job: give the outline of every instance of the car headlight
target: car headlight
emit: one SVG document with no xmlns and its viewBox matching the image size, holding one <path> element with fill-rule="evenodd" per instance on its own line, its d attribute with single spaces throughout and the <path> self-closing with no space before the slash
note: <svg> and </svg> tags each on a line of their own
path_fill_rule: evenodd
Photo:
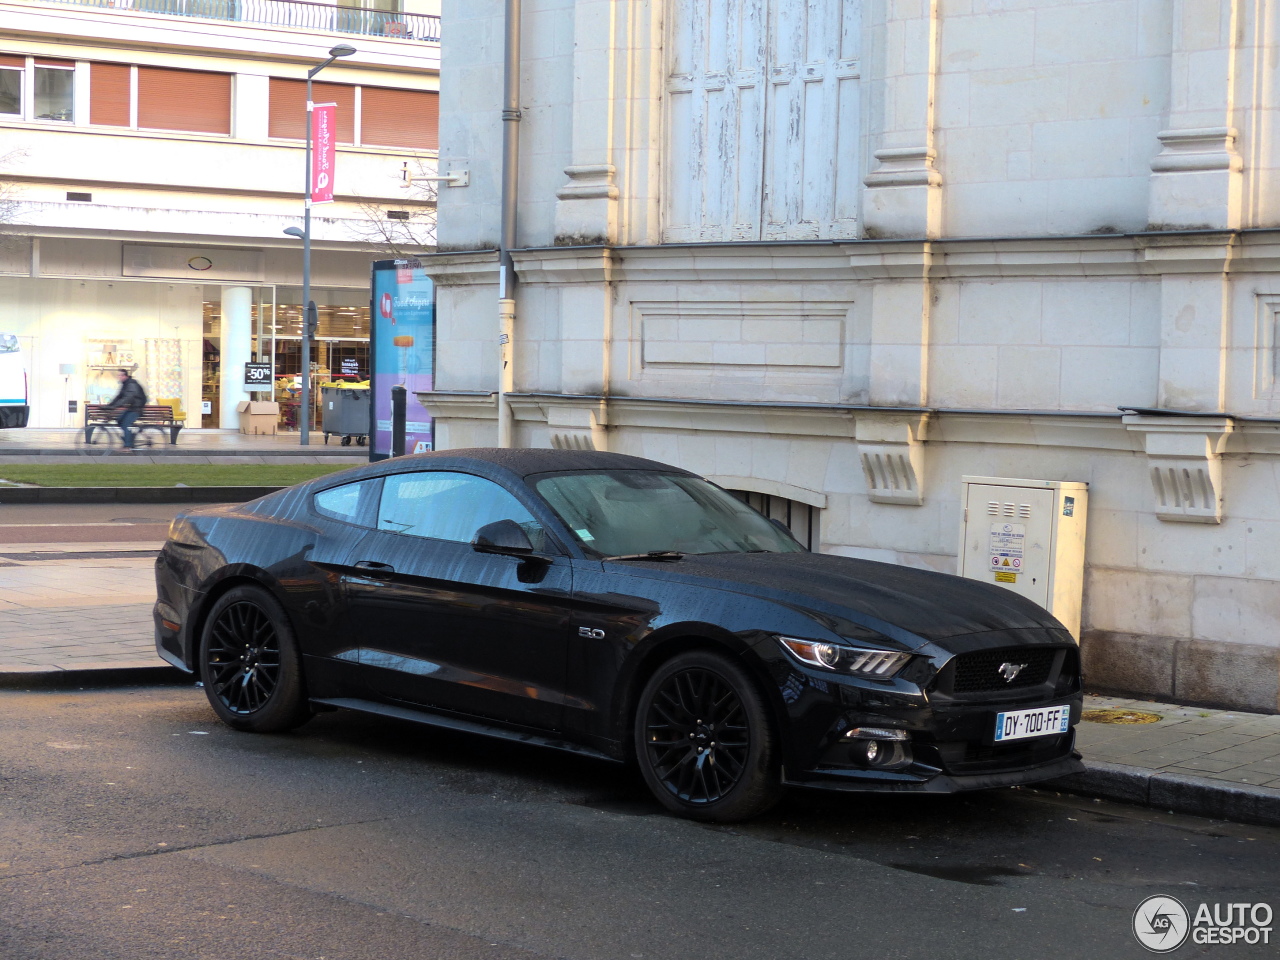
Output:
<svg viewBox="0 0 1280 960">
<path fill-rule="evenodd" d="M 857 648 L 835 643 L 814 641 L 781 636 L 777 638 L 787 651 L 804 664 L 820 668 L 872 679 L 890 679 L 911 659 L 910 654 L 891 651 Z"/>
</svg>

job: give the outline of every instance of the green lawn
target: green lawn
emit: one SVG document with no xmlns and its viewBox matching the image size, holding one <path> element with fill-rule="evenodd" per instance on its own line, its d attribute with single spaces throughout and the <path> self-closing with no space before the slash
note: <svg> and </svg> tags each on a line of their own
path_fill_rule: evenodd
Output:
<svg viewBox="0 0 1280 960">
<path fill-rule="evenodd" d="M 170 487 L 180 483 L 189 486 L 287 486 L 348 468 L 350 464 L 337 465 L 305 464 L 292 465 L 254 464 L 213 465 L 200 463 L 184 464 L 110 464 L 0 465 L 0 479 L 21 483 L 53 487 L 130 487 L 145 486 Z"/>
</svg>

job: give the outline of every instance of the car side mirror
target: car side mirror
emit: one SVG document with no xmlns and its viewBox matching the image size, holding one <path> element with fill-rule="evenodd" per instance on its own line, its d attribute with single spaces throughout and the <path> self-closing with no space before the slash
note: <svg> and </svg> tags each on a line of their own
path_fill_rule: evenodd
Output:
<svg viewBox="0 0 1280 960">
<path fill-rule="evenodd" d="M 472 547 L 477 552 L 517 556 L 527 556 L 535 551 L 526 531 L 514 520 L 504 519 L 481 526 L 472 540 Z"/>
</svg>

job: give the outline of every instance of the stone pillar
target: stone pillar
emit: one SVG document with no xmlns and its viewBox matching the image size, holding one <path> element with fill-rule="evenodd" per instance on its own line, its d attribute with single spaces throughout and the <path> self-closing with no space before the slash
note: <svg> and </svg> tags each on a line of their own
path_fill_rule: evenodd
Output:
<svg viewBox="0 0 1280 960">
<path fill-rule="evenodd" d="M 253 288 L 241 286 L 223 286 L 222 291 L 221 340 L 220 347 L 220 411 L 219 426 L 224 429 L 239 429 L 240 421 L 236 408 L 238 403 L 252 398 L 243 387 L 244 364 L 251 359 Z"/>
<path fill-rule="evenodd" d="M 1175 0 L 1173 7 L 1173 32 L 1170 64 L 1171 76 L 1168 128 L 1157 134 L 1162 151 L 1152 160 L 1149 201 L 1149 230 L 1207 229 L 1237 229 L 1241 224 L 1243 163 L 1238 148 L 1239 134 L 1236 106 L 1236 76 L 1242 36 L 1241 0 Z"/>
<path fill-rule="evenodd" d="M 869 12 L 869 39 L 872 128 L 882 131 L 873 146 L 874 165 L 864 179 L 864 235 L 868 238 L 938 238 L 942 230 L 941 176 L 936 167 L 935 108 L 938 67 L 939 0 L 900 4 L 887 0 L 874 0 Z"/>
</svg>

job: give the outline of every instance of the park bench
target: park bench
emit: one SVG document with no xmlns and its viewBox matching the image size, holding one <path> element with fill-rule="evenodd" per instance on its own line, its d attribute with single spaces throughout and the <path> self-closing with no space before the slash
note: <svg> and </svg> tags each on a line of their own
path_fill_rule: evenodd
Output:
<svg viewBox="0 0 1280 960">
<path fill-rule="evenodd" d="M 168 427 L 170 444 L 176 444 L 179 432 L 185 424 L 185 419 L 175 418 L 173 409 L 169 405 L 147 404 L 133 426 L 135 430 L 152 429 L 160 431 Z M 91 443 L 93 434 L 97 427 L 116 423 L 118 418 L 112 407 L 104 404 L 85 404 L 85 443 Z"/>
</svg>

